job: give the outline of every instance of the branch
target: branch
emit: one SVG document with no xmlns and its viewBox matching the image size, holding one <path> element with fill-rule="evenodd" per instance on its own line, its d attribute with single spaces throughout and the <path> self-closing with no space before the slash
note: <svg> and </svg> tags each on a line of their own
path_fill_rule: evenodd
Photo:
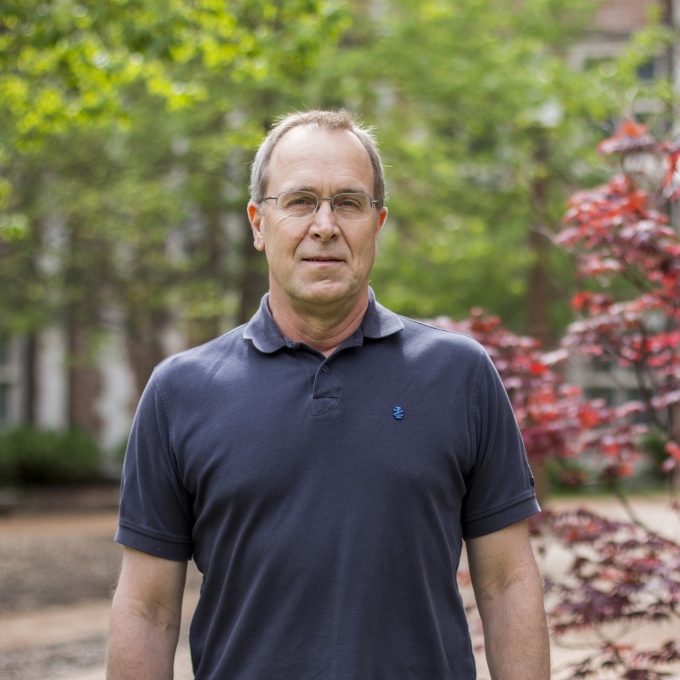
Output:
<svg viewBox="0 0 680 680">
<path fill-rule="evenodd" d="M 624 493 L 622 491 L 616 480 L 612 480 L 609 484 L 610 488 L 621 503 L 628 515 L 632 523 L 633 523 L 639 527 L 648 534 L 654 536 L 658 535 L 650 529 L 645 523 L 641 521 L 633 509 Z"/>
</svg>

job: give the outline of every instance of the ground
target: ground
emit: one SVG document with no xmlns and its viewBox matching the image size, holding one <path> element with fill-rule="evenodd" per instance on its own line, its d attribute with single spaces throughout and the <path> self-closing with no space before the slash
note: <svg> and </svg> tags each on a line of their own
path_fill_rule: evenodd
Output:
<svg viewBox="0 0 680 680">
<path fill-rule="evenodd" d="M 49 511 L 10 515 L 0 518 L 0 677 L 4 680 L 55 680 L 62 677 L 71 680 L 104 680 L 103 666 L 110 601 L 120 566 L 122 548 L 113 542 L 117 521 L 115 510 L 95 510 L 75 512 Z M 670 538 L 680 538 L 680 522 L 663 497 L 635 498 L 634 506 L 643 521 Z M 193 677 L 189 658 L 187 625 L 197 600 L 200 577 L 195 567 L 189 570 L 183 617 L 183 627 L 177 657 L 175 679 L 187 680 Z M 550 503 L 554 510 L 562 510 L 582 505 L 613 518 L 625 519 L 625 513 L 613 498 L 556 500 Z M 637 642 L 653 644 L 673 637 L 680 639 L 680 622 L 670 626 L 650 628 L 629 633 Z M 567 563 L 565 554 L 555 549 L 540 563 L 544 572 L 553 574 L 564 569 Z M 572 656 L 582 653 L 556 646 L 553 653 L 556 672 Z M 489 677 L 481 654 L 479 658 L 479 678 Z M 583 642 L 582 638 L 572 640 L 577 646 Z M 472 594 L 468 591 L 463 594 L 467 601 Z"/>
</svg>

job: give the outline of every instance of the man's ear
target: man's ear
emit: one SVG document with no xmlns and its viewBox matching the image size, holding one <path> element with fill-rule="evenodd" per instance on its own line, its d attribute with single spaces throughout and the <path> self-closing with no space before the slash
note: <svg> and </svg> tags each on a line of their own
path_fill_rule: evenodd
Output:
<svg viewBox="0 0 680 680">
<path fill-rule="evenodd" d="M 383 207 L 378 211 L 377 216 L 378 220 L 377 224 L 376 239 L 376 247 L 380 232 L 386 220 L 388 211 L 387 207 Z"/>
<path fill-rule="evenodd" d="M 261 209 L 260 205 L 252 201 L 249 201 L 247 208 L 249 220 L 252 228 L 255 248 L 259 251 L 263 251 L 265 248 L 265 242 L 262 227 L 263 212 Z"/>
</svg>

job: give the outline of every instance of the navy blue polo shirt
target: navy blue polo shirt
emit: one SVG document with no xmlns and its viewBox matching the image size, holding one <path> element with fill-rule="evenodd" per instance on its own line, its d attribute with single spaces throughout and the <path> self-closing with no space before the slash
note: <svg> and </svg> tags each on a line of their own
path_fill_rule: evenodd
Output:
<svg viewBox="0 0 680 680">
<path fill-rule="evenodd" d="M 169 358 L 157 367 L 144 393 L 135 418 L 124 467 L 118 543 L 170 560 L 195 560 L 204 580 L 190 635 L 195 677 L 201 680 L 470 680 L 476 675 L 466 617 L 455 579 L 463 540 L 496 531 L 539 511 L 522 442 L 506 393 L 486 352 L 475 340 L 400 317 L 376 303 L 371 290 L 369 306 L 359 329 L 328 358 L 310 347 L 283 338 L 269 311 L 266 295 L 251 322 L 207 344 Z"/>
</svg>

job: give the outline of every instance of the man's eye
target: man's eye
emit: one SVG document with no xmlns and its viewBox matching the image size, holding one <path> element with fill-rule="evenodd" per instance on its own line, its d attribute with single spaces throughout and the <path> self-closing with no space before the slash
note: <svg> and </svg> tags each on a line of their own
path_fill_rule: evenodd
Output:
<svg viewBox="0 0 680 680">
<path fill-rule="evenodd" d="M 280 201 L 284 208 L 307 207 L 316 205 L 316 199 L 312 196 L 304 194 L 291 194 L 283 197 Z"/>
</svg>

